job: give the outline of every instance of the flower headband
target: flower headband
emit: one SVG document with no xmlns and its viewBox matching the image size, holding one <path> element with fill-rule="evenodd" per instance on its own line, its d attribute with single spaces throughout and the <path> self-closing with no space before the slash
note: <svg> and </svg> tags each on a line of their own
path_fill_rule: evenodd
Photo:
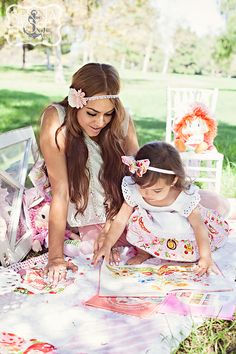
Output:
<svg viewBox="0 0 236 354">
<path fill-rule="evenodd" d="M 128 165 L 129 169 L 129 170 L 132 174 L 136 173 L 139 177 L 141 177 L 149 170 L 166 174 L 171 174 L 175 175 L 175 172 L 171 171 L 173 170 L 168 170 L 154 167 L 150 166 L 150 160 L 148 159 L 139 160 L 135 160 L 134 157 L 130 156 L 122 156 L 122 162 L 127 165 Z"/>
<path fill-rule="evenodd" d="M 77 90 L 73 88 L 70 88 L 69 91 L 68 98 L 68 102 L 70 106 L 74 108 L 75 106 L 77 109 L 82 108 L 87 104 L 87 101 L 91 101 L 99 99 L 106 99 L 117 98 L 120 96 L 116 95 L 102 95 L 87 97 L 85 97 L 85 94 L 81 89 Z"/>
</svg>

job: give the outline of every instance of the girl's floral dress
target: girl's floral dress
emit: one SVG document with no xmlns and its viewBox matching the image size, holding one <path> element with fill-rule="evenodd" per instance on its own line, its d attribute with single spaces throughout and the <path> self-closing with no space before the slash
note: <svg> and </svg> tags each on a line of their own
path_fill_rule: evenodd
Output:
<svg viewBox="0 0 236 354">
<path fill-rule="evenodd" d="M 192 184 L 187 191 L 182 191 L 176 199 L 171 205 L 159 207 L 150 205 L 144 200 L 139 192 L 139 188 L 135 183 L 130 176 L 125 176 L 122 182 L 122 190 L 125 200 L 130 206 L 135 207 L 129 222 L 126 239 L 135 246 L 149 253 L 153 256 L 168 260 L 192 262 L 198 260 L 199 256 L 197 244 L 193 230 L 187 218 L 195 208 L 199 207 L 203 221 L 207 227 L 212 251 L 224 245 L 227 239 L 229 232 L 229 227 L 226 221 L 214 210 L 208 209 L 201 206 L 200 201 L 199 188 Z"/>
</svg>

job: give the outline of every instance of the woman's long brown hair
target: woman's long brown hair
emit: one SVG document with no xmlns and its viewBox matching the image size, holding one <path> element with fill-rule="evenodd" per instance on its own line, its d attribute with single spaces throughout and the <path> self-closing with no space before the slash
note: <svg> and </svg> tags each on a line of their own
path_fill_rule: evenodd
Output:
<svg viewBox="0 0 236 354">
<path fill-rule="evenodd" d="M 107 218 L 113 217 L 118 211 L 122 204 L 123 200 L 120 184 L 125 173 L 125 167 L 121 160 L 121 156 L 124 152 L 122 147 L 124 138 L 124 134 L 122 128 L 122 123 L 125 118 L 125 110 L 119 99 L 111 99 L 114 105 L 114 112 L 110 123 L 100 132 L 97 143 L 100 145 L 103 163 L 99 175 L 99 179 L 103 187 L 105 194 L 105 198 Z M 90 172 L 87 166 L 88 154 L 88 150 L 84 139 L 84 135 L 77 119 L 77 109 L 73 108 L 68 105 L 68 96 L 64 100 L 58 103 L 64 107 L 66 114 L 64 122 L 61 127 L 57 130 L 55 138 L 57 144 L 57 136 L 62 127 L 66 125 L 66 153 L 70 200 L 76 204 L 78 213 L 83 214 L 87 206 L 89 189 Z M 81 88 L 87 97 L 95 95 L 99 93 L 112 94 L 118 94 L 120 89 L 120 81 L 118 73 L 111 65 L 95 63 L 89 63 L 80 68 L 73 76 L 71 87 L 77 90 Z"/>
</svg>

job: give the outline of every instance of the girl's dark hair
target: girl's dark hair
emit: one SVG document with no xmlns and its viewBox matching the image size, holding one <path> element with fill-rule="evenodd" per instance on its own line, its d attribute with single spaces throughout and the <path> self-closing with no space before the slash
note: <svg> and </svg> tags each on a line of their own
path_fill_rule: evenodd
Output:
<svg viewBox="0 0 236 354">
<path fill-rule="evenodd" d="M 173 171 L 176 174 L 166 174 L 154 171 L 147 170 L 147 172 L 141 177 L 139 177 L 135 174 L 131 176 L 134 182 L 141 186 L 150 187 L 156 183 L 160 177 L 166 180 L 166 184 L 171 185 L 177 175 L 178 179 L 174 186 L 180 190 L 184 190 L 188 189 L 190 182 L 187 182 L 185 173 L 181 158 L 177 150 L 171 145 L 165 142 L 158 141 L 154 141 L 146 144 L 140 148 L 135 157 L 136 160 L 149 159 L 150 161 L 150 166 Z"/>
<path fill-rule="evenodd" d="M 103 162 L 99 175 L 99 179 L 103 187 L 105 194 L 105 200 L 107 215 L 108 218 L 113 217 L 119 210 L 123 201 L 121 186 L 122 179 L 125 174 L 125 167 L 121 161 L 121 157 L 124 153 L 122 146 L 124 142 L 124 133 L 122 127 L 126 112 L 119 98 L 111 100 L 114 105 L 114 112 L 111 120 L 107 126 L 100 132 L 97 143 L 100 145 Z M 68 96 L 64 100 L 58 103 L 64 107 L 66 112 L 65 119 L 61 127 L 57 130 L 55 138 L 58 148 L 57 135 L 62 128 L 66 125 L 66 152 L 70 200 L 77 204 L 77 211 L 83 215 L 88 203 L 90 172 L 87 167 L 88 153 L 88 149 L 85 142 L 83 132 L 77 120 L 77 109 L 69 106 L 68 101 Z M 120 81 L 119 74 L 113 66 L 107 64 L 93 63 L 89 63 L 80 68 L 73 76 L 71 87 L 77 90 L 81 88 L 87 97 L 96 95 L 101 93 L 106 94 L 118 94 L 120 90 Z"/>
</svg>

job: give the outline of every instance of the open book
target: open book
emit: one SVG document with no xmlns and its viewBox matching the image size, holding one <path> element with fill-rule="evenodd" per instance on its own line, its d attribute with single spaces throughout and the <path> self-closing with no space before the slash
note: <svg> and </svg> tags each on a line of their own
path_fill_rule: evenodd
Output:
<svg viewBox="0 0 236 354">
<path fill-rule="evenodd" d="M 164 293 L 186 290 L 211 292 L 216 291 L 228 291 L 233 290 L 234 284 L 225 279 L 223 275 L 219 275 L 213 274 L 208 276 L 206 275 L 200 277 L 196 275 L 196 265 L 191 263 L 168 262 L 158 265 L 145 264 L 132 266 L 127 265 L 115 266 L 111 266 L 103 261 L 100 273 L 100 283 L 99 296 L 139 296 L 154 297 Z"/>
<path fill-rule="evenodd" d="M 209 293 L 203 292 L 193 292 L 189 291 L 187 292 L 181 292 L 168 294 L 165 299 L 161 305 L 158 309 L 159 312 L 164 313 L 176 313 L 182 315 L 194 315 L 214 318 L 218 318 L 228 320 L 233 320 L 236 305 L 235 304 L 235 293 L 231 292 L 214 292 Z"/>
</svg>

